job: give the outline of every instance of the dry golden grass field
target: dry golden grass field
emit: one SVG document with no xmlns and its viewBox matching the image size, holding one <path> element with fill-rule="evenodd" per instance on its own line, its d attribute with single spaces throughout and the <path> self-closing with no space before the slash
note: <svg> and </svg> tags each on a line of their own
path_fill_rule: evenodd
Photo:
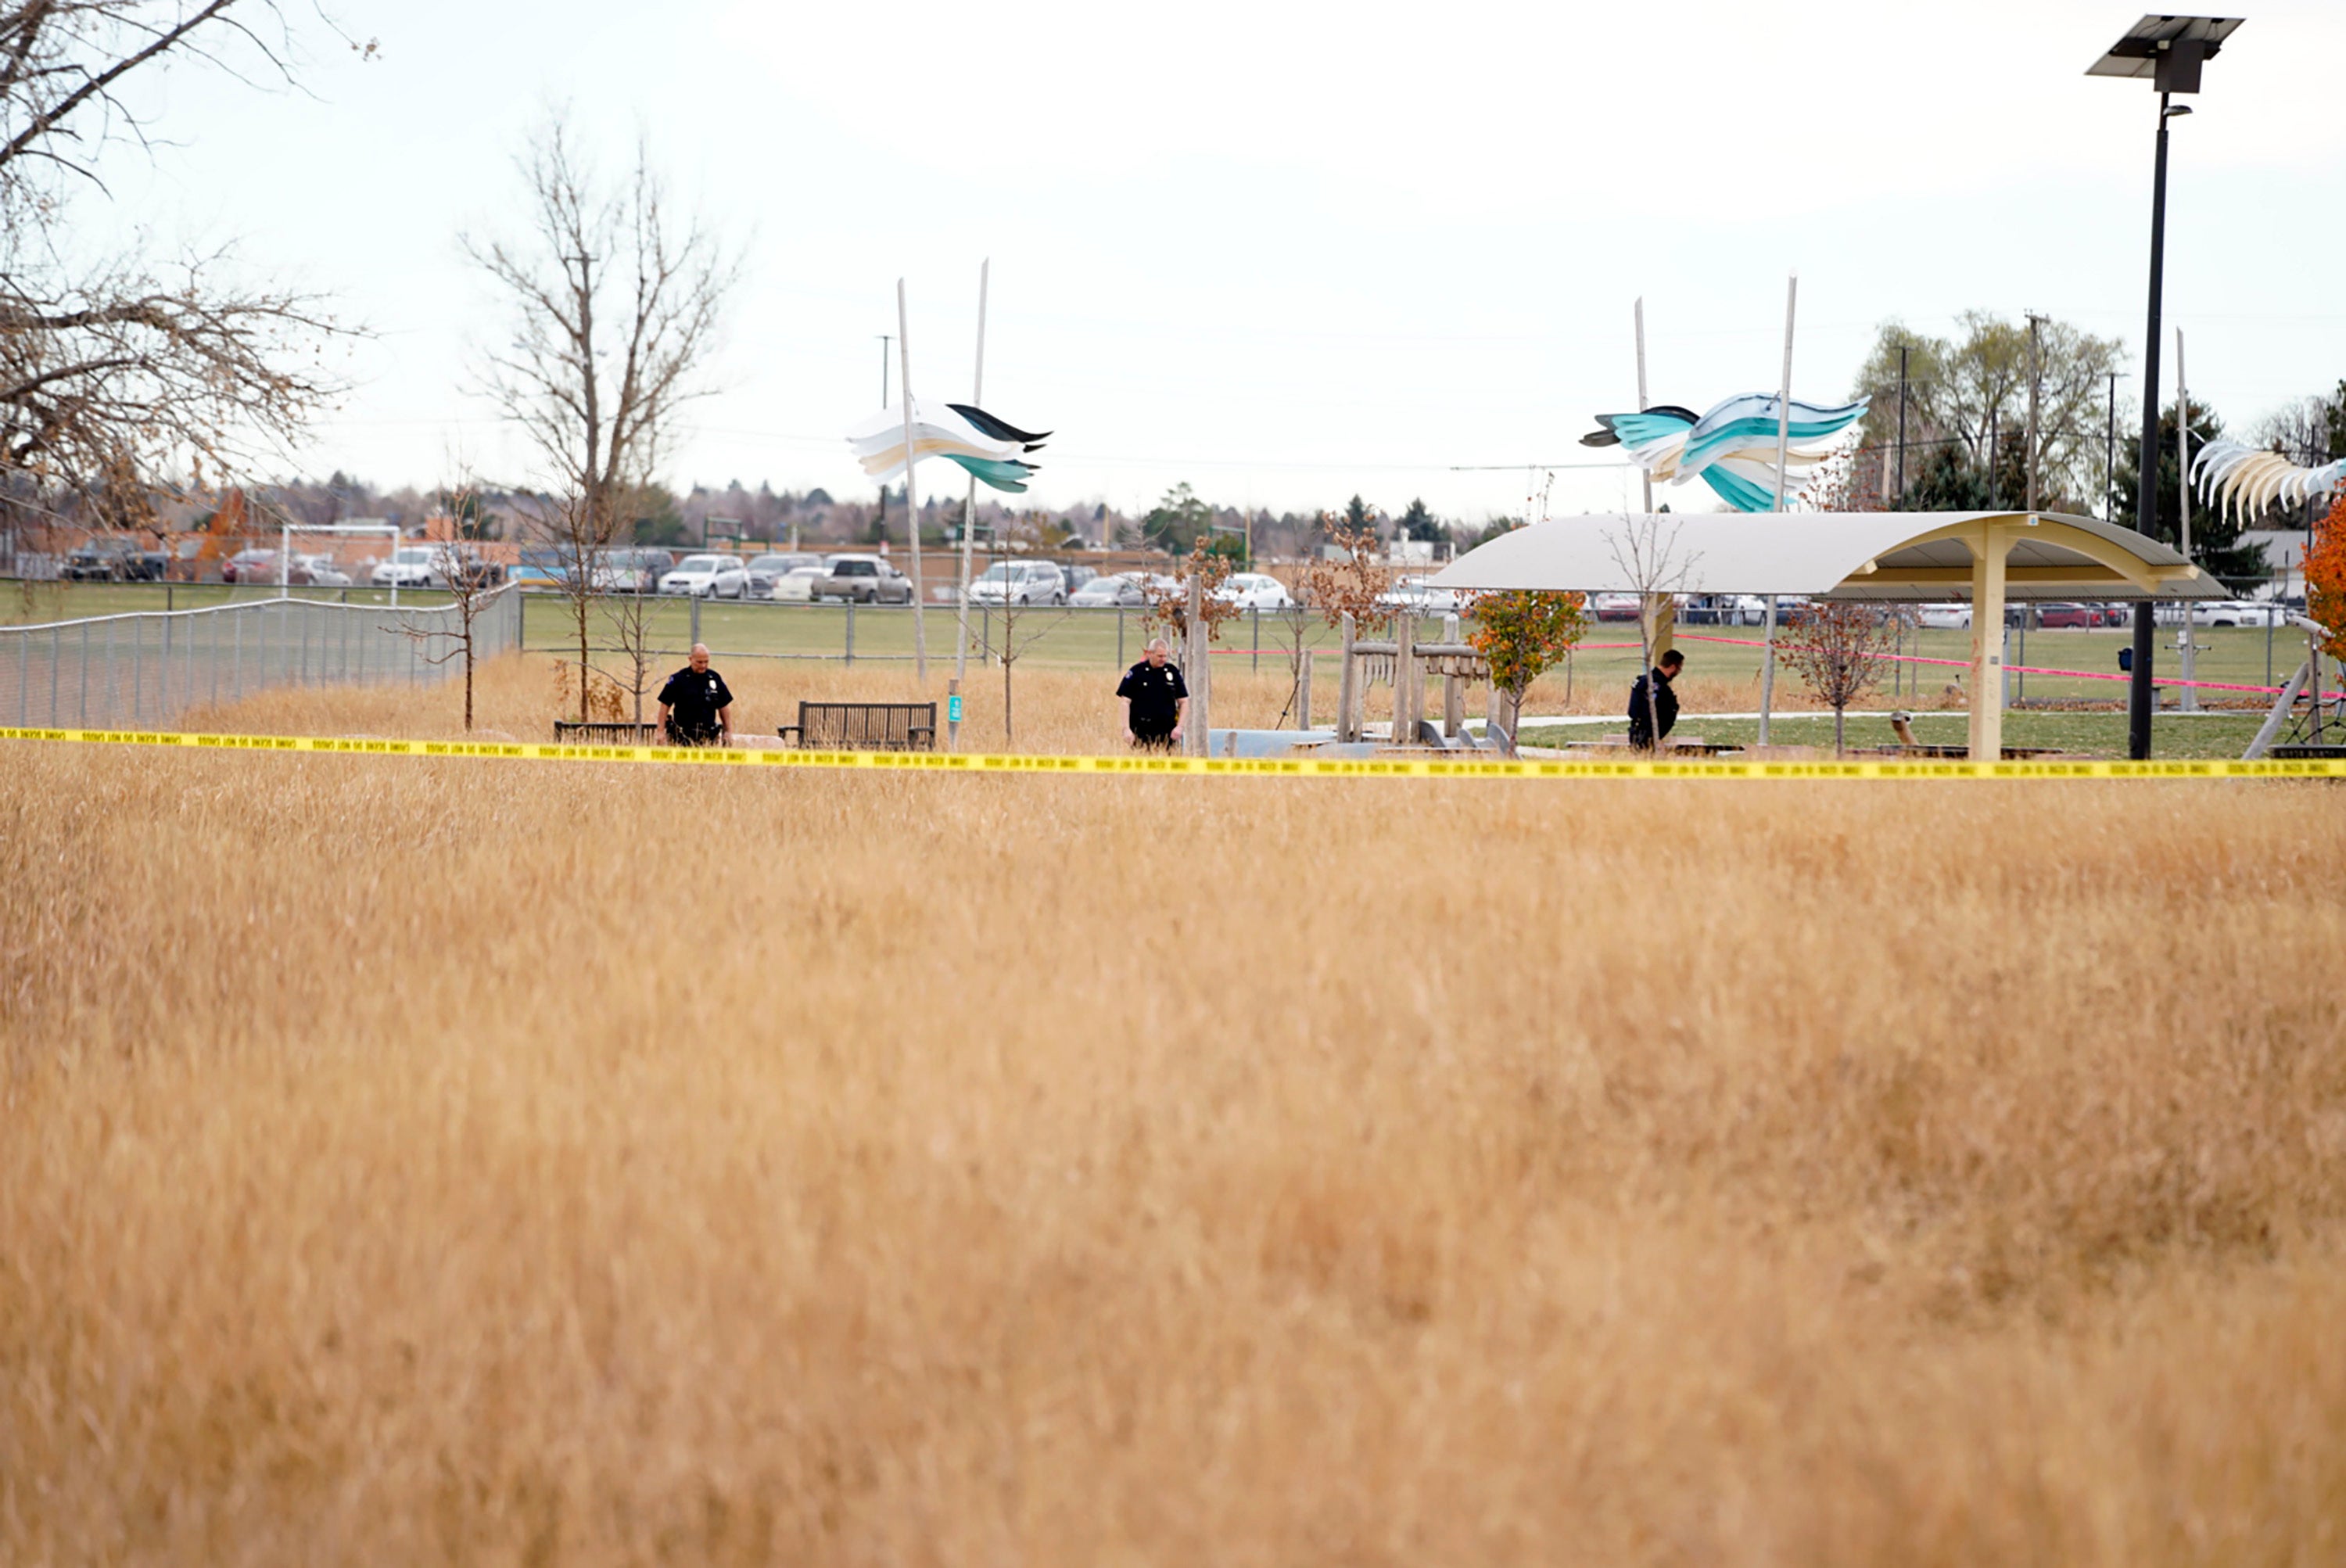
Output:
<svg viewBox="0 0 2346 1568">
<path fill-rule="evenodd" d="M 145 751 L 7 742 L 0 778 L 0 1563 L 2309 1563 L 2346 1560 L 2346 797 L 2325 785 L 1479 783 L 986 778 Z M 271 696 L 190 721 L 234 729 L 450 734 L 452 691 Z M 1020 680 L 1038 747 L 1099 745 L 1098 680 Z M 552 711 L 543 661 L 511 661 L 485 675 L 484 723 L 534 740 Z"/>
</svg>

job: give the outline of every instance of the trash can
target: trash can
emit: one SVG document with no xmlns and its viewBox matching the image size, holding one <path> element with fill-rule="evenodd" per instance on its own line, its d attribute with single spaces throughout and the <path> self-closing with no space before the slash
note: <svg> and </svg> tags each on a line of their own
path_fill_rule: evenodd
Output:
<svg viewBox="0 0 2346 1568">
<path fill-rule="evenodd" d="M 2118 669 L 2123 673 L 2131 673 L 2134 666 L 2134 649 L 2131 645 L 2120 647 L 2117 656 Z"/>
</svg>

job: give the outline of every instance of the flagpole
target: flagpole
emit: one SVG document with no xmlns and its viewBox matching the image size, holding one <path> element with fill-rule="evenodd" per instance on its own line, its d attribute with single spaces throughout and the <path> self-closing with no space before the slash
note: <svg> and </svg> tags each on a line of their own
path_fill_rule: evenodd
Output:
<svg viewBox="0 0 2346 1568">
<path fill-rule="evenodd" d="M 954 677 L 951 690 L 957 694 L 965 677 L 968 626 L 966 614 L 971 575 L 976 476 L 970 475 L 968 496 L 961 529 L 957 633 Z M 975 361 L 972 403 L 982 407 L 984 343 L 990 260 L 982 260 Z M 957 722 L 949 721 L 949 746 L 957 748 Z"/>
<path fill-rule="evenodd" d="M 1797 285 L 1797 272 L 1789 276 L 1776 456 L 1778 477 L 1776 509 L 1780 514 L 1788 510 L 1788 458 L 1790 411 Z M 1771 594 L 1766 596 L 1766 606 L 1761 696 L 1757 744 L 1763 748 L 1770 743 L 1774 670 L 1774 642 L 1777 627 L 1777 597 Z"/>
<path fill-rule="evenodd" d="M 914 484 L 913 402 L 909 372 L 908 316 L 904 280 L 900 277 L 898 287 L 899 319 L 900 381 L 904 413 L 906 506 L 912 560 L 913 626 L 917 680 L 925 687 L 926 674 L 926 647 L 923 602 L 924 597 L 920 544 L 919 504 Z"/>
</svg>

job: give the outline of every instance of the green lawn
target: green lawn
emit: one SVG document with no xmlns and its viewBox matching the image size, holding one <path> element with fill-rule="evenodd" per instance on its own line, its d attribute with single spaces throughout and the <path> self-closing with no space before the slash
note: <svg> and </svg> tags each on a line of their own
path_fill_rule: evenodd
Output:
<svg viewBox="0 0 2346 1568">
<path fill-rule="evenodd" d="M 710 600 L 700 605 L 699 636 L 718 657 L 844 659 L 849 656 L 851 619 L 854 659 L 909 660 L 914 652 L 914 616 L 906 606 L 848 606 Z M 1022 658 L 1041 666 L 1107 669 L 1138 660 L 1148 634 L 1139 610 L 1022 608 L 1007 629 Z M 1224 626 L 1220 647 L 1241 650 L 1251 662 L 1259 642 L 1261 668 L 1281 669 L 1290 632 L 1280 616 L 1242 616 Z M 525 614 L 525 647 L 552 651 L 575 643 L 576 633 L 569 601 L 554 595 L 532 595 Z M 680 597 L 658 600 L 653 609 L 653 634 L 659 647 L 680 655 L 692 642 L 692 605 Z M 923 616 L 931 661 L 952 660 L 957 636 L 956 610 L 951 606 L 929 606 Z M 1005 625 L 999 612 L 972 611 L 970 638 L 972 660 L 1004 643 Z M 1308 646 L 1333 647 L 1338 639 L 1314 617 L 1306 629 Z M 600 645 L 609 639 L 608 621 L 597 611 L 589 636 Z"/>
</svg>

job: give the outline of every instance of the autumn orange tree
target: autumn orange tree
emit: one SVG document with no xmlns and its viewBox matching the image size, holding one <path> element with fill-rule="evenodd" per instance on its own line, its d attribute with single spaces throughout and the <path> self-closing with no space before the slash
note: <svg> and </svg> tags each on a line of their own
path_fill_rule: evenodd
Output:
<svg viewBox="0 0 2346 1568">
<path fill-rule="evenodd" d="M 1576 592 L 1522 590 L 1487 593 L 1474 596 L 1470 606 L 1476 622 L 1467 640 L 1490 666 L 1493 686 L 1507 697 L 1509 715 L 1518 714 L 1527 688 L 1539 676 L 1563 661 L 1584 635 L 1587 625 L 1586 596 Z M 1514 724 L 1509 723 L 1507 739 L 1512 750 Z"/>
<path fill-rule="evenodd" d="M 1875 606 L 1861 603 L 1820 601 L 1802 606 L 1778 641 L 1777 656 L 1835 716 L 1835 755 L 1845 751 L 1845 709 L 1877 684 L 1889 666 L 1895 620 Z"/>
<path fill-rule="evenodd" d="M 2316 529 L 2302 565 L 2307 589 L 2309 616 L 2329 629 L 2330 635 L 2321 651 L 2334 659 L 2346 660 L 2346 492 L 2341 492 Z"/>
</svg>

